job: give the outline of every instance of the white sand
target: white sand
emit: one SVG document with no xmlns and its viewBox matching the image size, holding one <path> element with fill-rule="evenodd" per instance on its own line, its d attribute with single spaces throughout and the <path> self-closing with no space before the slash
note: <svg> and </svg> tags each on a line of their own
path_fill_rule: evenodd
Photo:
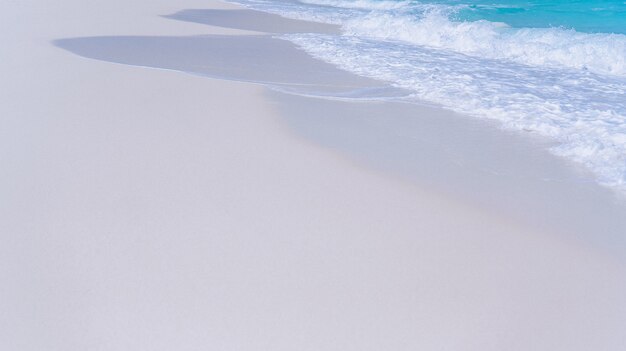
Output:
<svg viewBox="0 0 626 351">
<path fill-rule="evenodd" d="M 102 35 L 177 35 L 246 33 L 158 17 L 189 8 L 231 7 L 207 0 L 78 1 L 47 2 L 10 0 L 0 3 L 0 78 L 0 161 L 0 350 L 507 350 L 625 350 L 626 342 L 626 275 L 623 258 L 580 240 L 557 235 L 425 184 L 371 169 L 341 153 L 299 136 L 279 113 L 287 111 L 262 86 L 204 78 L 169 71 L 139 68 L 80 58 L 50 44 L 60 38 Z"/>
</svg>

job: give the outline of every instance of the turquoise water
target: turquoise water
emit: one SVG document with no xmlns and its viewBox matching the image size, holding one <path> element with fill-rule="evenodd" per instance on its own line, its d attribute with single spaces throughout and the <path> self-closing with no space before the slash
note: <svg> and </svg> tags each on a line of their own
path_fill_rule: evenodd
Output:
<svg viewBox="0 0 626 351">
<path fill-rule="evenodd" d="M 458 6 L 463 7 L 456 16 L 457 20 L 466 20 L 470 21 L 483 20 L 494 22 L 501 22 L 516 28 L 532 27 L 539 28 L 560 27 L 574 29 L 581 32 L 594 33 L 626 33 L 626 2 L 613 0 L 603 1 L 592 0 L 582 1 L 521 1 L 517 0 L 503 1 L 490 1 L 486 0 L 474 1 L 424 1 L 423 3 Z"/>
</svg>

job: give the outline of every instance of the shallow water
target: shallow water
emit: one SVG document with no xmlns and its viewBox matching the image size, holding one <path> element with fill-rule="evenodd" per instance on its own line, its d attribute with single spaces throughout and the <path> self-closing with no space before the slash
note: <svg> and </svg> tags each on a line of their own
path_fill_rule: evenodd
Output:
<svg viewBox="0 0 626 351">
<path fill-rule="evenodd" d="M 415 101 L 429 102 L 472 116 L 499 120 L 505 128 L 534 133 L 551 138 L 558 143 L 553 152 L 584 165 L 595 174 L 599 183 L 626 192 L 626 34 L 626 4 L 619 2 L 580 1 L 576 2 L 503 1 L 499 2 L 425 1 L 320 0 L 282 1 L 241 0 L 236 2 L 249 7 L 290 17 L 339 24 L 343 34 L 333 35 L 316 33 L 292 34 L 283 36 L 314 56 L 357 74 L 390 82 L 394 86 L 410 90 Z"/>
<path fill-rule="evenodd" d="M 512 27 L 521 28 L 528 27 L 539 28 L 560 27 L 574 29 L 581 32 L 596 33 L 626 33 L 626 5 L 625 1 L 607 0 L 586 0 L 582 1 L 560 0 L 545 1 L 541 0 L 509 0 L 491 1 L 483 0 L 469 1 L 444 0 L 440 1 L 425 1 L 426 3 L 452 6 L 457 8 L 458 12 L 455 17 L 458 20 L 465 20 L 469 21 L 484 20 L 492 22 L 502 22 Z"/>
</svg>

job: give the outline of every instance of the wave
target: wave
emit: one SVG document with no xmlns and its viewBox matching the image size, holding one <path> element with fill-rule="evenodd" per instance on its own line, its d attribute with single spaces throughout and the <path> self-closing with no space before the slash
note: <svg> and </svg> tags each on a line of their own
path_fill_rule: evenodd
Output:
<svg viewBox="0 0 626 351">
<path fill-rule="evenodd" d="M 558 28 L 511 28 L 503 23 L 484 21 L 454 21 L 450 19 L 448 9 L 443 10 L 436 8 L 417 14 L 394 11 L 374 12 L 344 22 L 343 27 L 346 34 L 383 39 L 404 41 L 419 45 L 449 50 L 483 58 L 502 59 L 529 65 L 583 69 L 598 73 L 626 76 L 626 36 L 621 34 L 583 33 L 570 29 Z"/>
<path fill-rule="evenodd" d="M 428 4 L 411 1 L 331 0 L 304 0 L 300 2 L 277 2 L 258 0 L 243 0 L 236 3 L 297 19 L 304 19 L 341 25 L 345 35 L 349 35 L 407 42 L 414 44 L 448 50 L 484 58 L 502 59 L 529 65 L 552 67 L 564 67 L 587 70 L 597 73 L 626 76 L 626 35 L 606 33 L 586 33 L 564 28 L 512 28 L 503 23 L 482 20 L 474 21 L 463 21 L 455 20 L 455 14 L 467 7 L 463 5 L 454 5 Z"/>
<path fill-rule="evenodd" d="M 458 112 L 483 118 L 498 119 L 505 128 L 537 133 L 555 139 L 560 144 L 551 151 L 585 165 L 594 172 L 603 185 L 626 188 L 626 84 L 588 72 L 580 71 L 547 70 L 490 59 L 481 59 L 452 52 L 444 52 L 397 43 L 383 43 L 370 39 L 309 34 L 297 34 L 283 37 L 295 43 L 315 57 L 334 64 L 343 69 L 362 75 L 391 82 L 395 86 L 413 91 L 417 100 L 435 103 Z"/>
<path fill-rule="evenodd" d="M 626 36 L 620 34 L 584 33 L 562 28 L 513 28 L 501 23 L 485 21 L 461 21 L 454 18 L 463 6 L 434 5 L 411 2 L 380 1 L 310 0 L 306 3 L 285 1 L 244 0 L 250 7 L 291 17 L 341 24 L 343 35 L 299 34 L 283 36 L 314 56 L 353 73 L 389 82 L 394 86 L 412 91 L 415 101 L 434 103 L 455 111 L 474 116 L 499 120 L 505 128 L 537 133 L 555 140 L 558 144 L 551 151 L 584 165 L 595 174 L 600 183 L 626 191 Z"/>
</svg>

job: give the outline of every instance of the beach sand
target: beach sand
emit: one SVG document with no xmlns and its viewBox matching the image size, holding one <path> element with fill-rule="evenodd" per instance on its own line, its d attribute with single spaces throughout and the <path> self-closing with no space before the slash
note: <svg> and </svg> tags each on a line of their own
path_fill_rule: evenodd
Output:
<svg viewBox="0 0 626 351">
<path fill-rule="evenodd" d="M 546 152 L 549 141 L 500 130 L 497 125 L 429 107 L 401 103 L 321 99 L 286 93 L 321 95 L 380 89 L 381 83 L 349 74 L 304 55 L 289 43 L 261 34 L 338 30 L 333 27 L 284 19 L 207 0 L 107 2 L 88 3 L 74 0 L 43 4 L 29 0 L 0 3 L 0 28 L 4 46 L 0 53 L 0 158 L 4 163 L 0 178 L 0 350 L 622 350 L 626 348 L 626 224 L 622 199 L 595 184 L 586 172 Z"/>
</svg>

